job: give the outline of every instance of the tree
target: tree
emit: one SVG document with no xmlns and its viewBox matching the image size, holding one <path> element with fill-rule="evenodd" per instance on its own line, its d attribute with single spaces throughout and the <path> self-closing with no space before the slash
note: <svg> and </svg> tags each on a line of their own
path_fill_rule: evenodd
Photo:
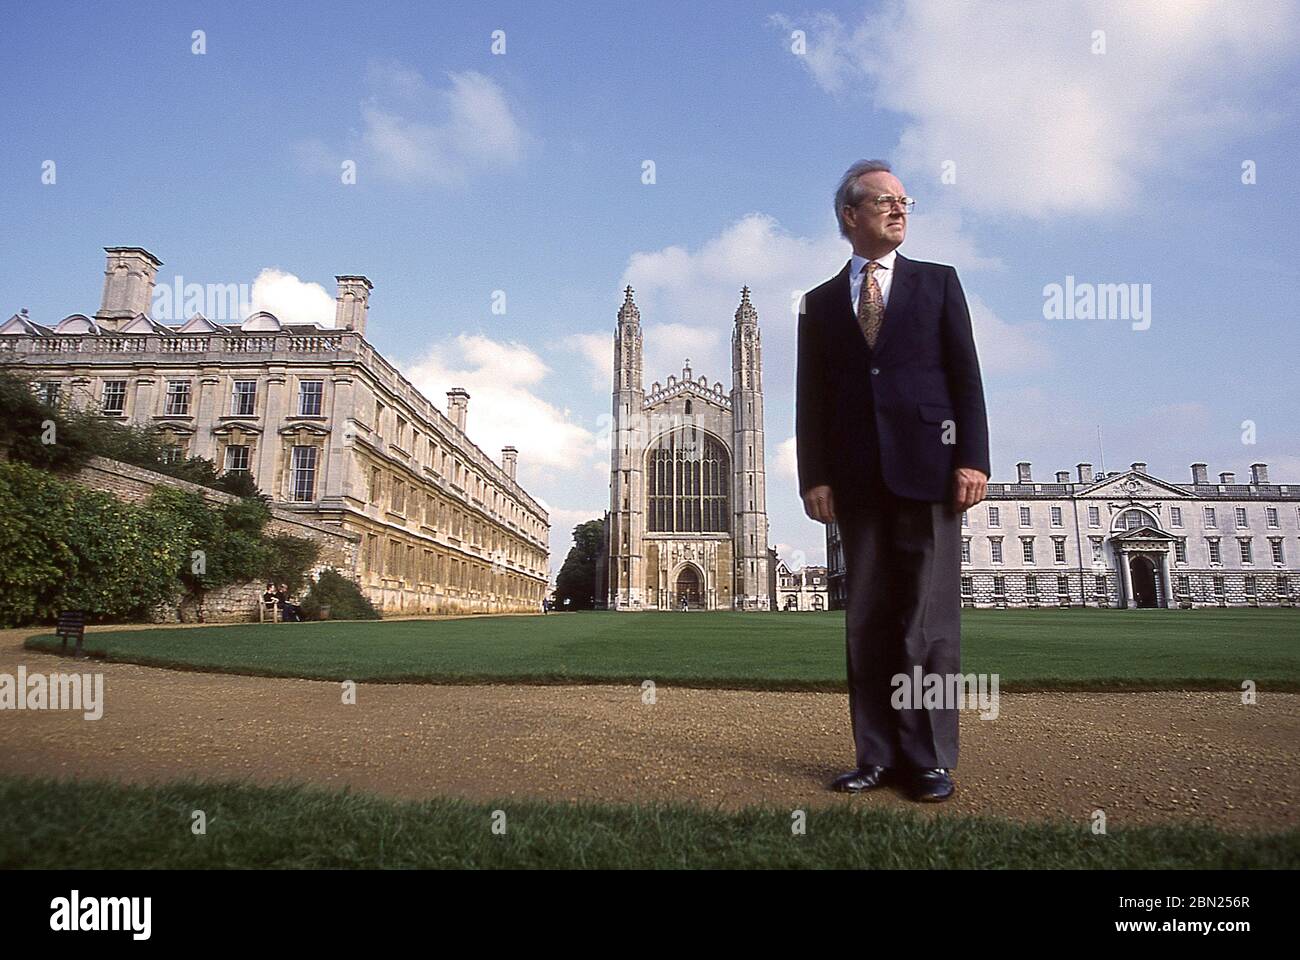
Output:
<svg viewBox="0 0 1300 960">
<path fill-rule="evenodd" d="M 555 595 L 559 609 L 566 609 L 564 601 L 569 600 L 567 609 L 592 609 L 594 605 L 594 585 L 597 561 L 603 548 L 603 520 L 596 519 L 577 525 L 573 531 L 574 544 L 565 560 L 556 580 Z"/>
<path fill-rule="evenodd" d="M 36 394 L 36 383 L 7 371 L 0 371 L 0 408 L 5 412 L 0 419 L 0 447 L 7 449 L 9 458 L 43 469 L 66 472 L 78 470 L 95 453 L 93 424 L 89 423 L 88 418 L 75 411 L 66 412 L 45 404 Z"/>
<path fill-rule="evenodd" d="M 301 607 L 303 615 L 306 619 L 358 620 L 379 619 L 380 615 L 368 598 L 363 594 L 357 585 L 331 568 L 322 570 L 318 581 L 313 585 Z"/>
</svg>

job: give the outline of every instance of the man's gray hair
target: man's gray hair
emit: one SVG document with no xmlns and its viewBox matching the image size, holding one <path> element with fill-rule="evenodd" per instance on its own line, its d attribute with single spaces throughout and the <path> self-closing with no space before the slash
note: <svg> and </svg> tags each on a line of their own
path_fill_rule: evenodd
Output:
<svg viewBox="0 0 1300 960">
<path fill-rule="evenodd" d="M 862 175 L 875 172 L 893 172 L 888 162 L 881 160 L 859 160 L 850 166 L 843 176 L 835 193 L 835 212 L 841 235 L 849 240 L 842 209 L 846 206 L 855 206 L 865 198 L 867 191 L 858 180 Z"/>
</svg>

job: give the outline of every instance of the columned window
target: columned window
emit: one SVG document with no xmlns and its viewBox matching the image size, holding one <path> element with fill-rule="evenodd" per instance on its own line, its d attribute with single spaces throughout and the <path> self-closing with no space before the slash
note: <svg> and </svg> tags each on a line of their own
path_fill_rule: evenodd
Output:
<svg viewBox="0 0 1300 960">
<path fill-rule="evenodd" d="M 101 410 L 104 415 L 120 415 L 124 413 L 125 402 L 126 380 L 106 380 L 103 386 L 102 405 Z"/>
<path fill-rule="evenodd" d="M 171 416 L 189 416 L 191 389 L 190 381 L 186 380 L 168 381 L 165 400 L 164 414 Z"/>
<path fill-rule="evenodd" d="M 233 444 L 226 447 L 226 453 L 225 468 L 228 473 L 247 473 L 250 468 L 250 449 L 248 445 L 237 445 Z"/>
<path fill-rule="evenodd" d="M 730 502 L 731 464 L 727 449 L 717 438 L 693 427 L 686 427 L 663 435 L 650 446 L 646 456 L 648 529 L 652 532 L 728 532 L 730 528 Z"/>
<path fill-rule="evenodd" d="M 253 416 L 255 409 L 257 380 L 234 380 L 232 390 L 231 414 L 237 416 Z"/>
<path fill-rule="evenodd" d="M 299 401 L 299 416 L 317 416 L 321 415 L 322 408 L 323 380 L 301 380 L 300 384 Z"/>
<path fill-rule="evenodd" d="M 294 446 L 292 450 L 291 471 L 291 499 L 297 502 L 309 502 L 314 500 L 317 451 L 316 446 Z"/>
</svg>

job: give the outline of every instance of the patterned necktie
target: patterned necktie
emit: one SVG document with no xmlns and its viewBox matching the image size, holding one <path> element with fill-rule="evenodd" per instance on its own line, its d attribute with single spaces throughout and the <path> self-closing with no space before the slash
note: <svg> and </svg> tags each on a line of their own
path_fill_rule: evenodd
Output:
<svg viewBox="0 0 1300 960">
<path fill-rule="evenodd" d="M 871 261 L 866 266 L 866 277 L 859 295 L 857 321 L 869 347 L 874 348 L 882 325 L 885 307 L 882 294 L 874 274 L 881 264 Z"/>
</svg>

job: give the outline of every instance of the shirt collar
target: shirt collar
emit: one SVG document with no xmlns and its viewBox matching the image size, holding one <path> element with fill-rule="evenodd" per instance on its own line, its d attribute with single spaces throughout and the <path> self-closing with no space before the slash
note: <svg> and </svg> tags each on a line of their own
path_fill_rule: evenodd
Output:
<svg viewBox="0 0 1300 960">
<path fill-rule="evenodd" d="M 855 278 L 865 270 L 866 264 L 871 261 L 854 253 L 851 258 L 851 276 Z M 882 269 L 892 270 L 897 252 L 896 248 L 885 255 L 876 260 Z"/>
</svg>

